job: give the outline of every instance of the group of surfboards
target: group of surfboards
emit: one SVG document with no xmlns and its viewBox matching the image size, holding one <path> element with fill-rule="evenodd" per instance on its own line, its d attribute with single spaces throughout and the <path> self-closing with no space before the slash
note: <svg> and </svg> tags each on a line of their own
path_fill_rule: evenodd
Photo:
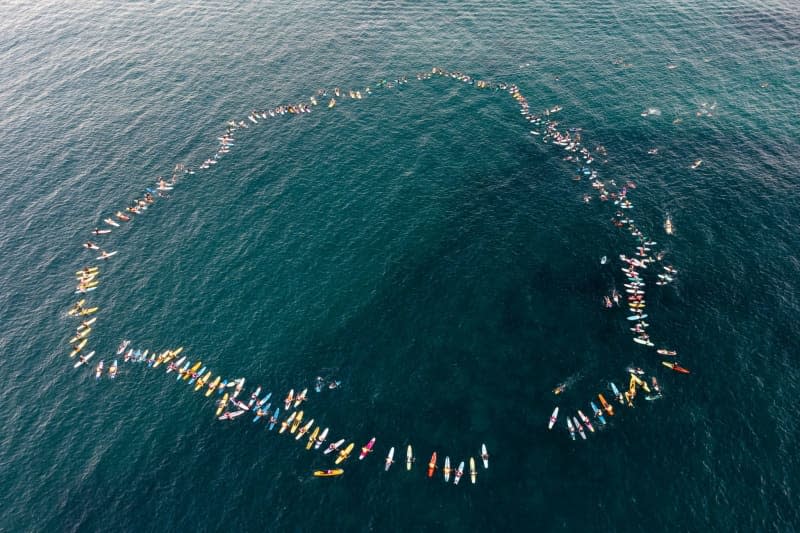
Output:
<svg viewBox="0 0 800 533">
<path fill-rule="evenodd" d="M 315 424 L 315 419 L 299 407 L 308 400 L 308 387 L 297 391 L 291 389 L 282 401 L 272 401 L 273 393 L 268 391 L 262 396 L 263 389 L 259 384 L 248 397 L 244 392 L 246 378 L 223 379 L 222 375 L 215 376 L 202 361 L 194 362 L 186 356 L 179 357 L 183 351 L 183 347 L 158 352 L 154 350 L 133 348 L 129 340 L 123 340 L 119 346 L 115 355 L 122 356 L 125 363 L 142 363 L 153 369 L 163 365 L 167 374 L 175 373 L 177 382 L 186 382 L 196 392 L 201 391 L 206 398 L 214 396 L 215 417 L 221 421 L 235 420 L 248 413 L 253 415 L 252 424 L 263 420 L 270 433 L 277 428 L 277 434 L 286 434 L 292 436 L 309 450 L 323 450 L 324 455 L 335 454 L 334 465 L 341 465 L 350 457 L 356 445 L 355 441 L 345 444 L 347 439 L 328 439 L 330 428 Z M 449 482 L 452 474 L 454 484 L 458 484 L 465 471 L 464 461 L 453 467 L 447 455 L 442 468 L 444 482 Z M 363 460 L 373 452 L 377 437 L 373 437 L 360 447 L 359 460 Z M 313 472 L 316 477 L 331 477 L 340 475 L 344 472 L 341 467 Z M 433 452 L 428 464 L 427 477 L 431 478 L 439 467 L 437 463 L 437 452 Z M 470 482 L 476 483 L 478 474 L 474 456 L 468 459 Z M 406 447 L 406 469 L 410 471 L 416 461 L 411 444 Z M 388 451 L 383 468 L 388 471 L 394 462 L 395 448 L 393 445 Z M 481 444 L 480 455 L 484 468 L 488 469 L 489 456 L 485 444 Z M 324 383 L 317 379 L 314 389 L 319 393 Z"/>
<path fill-rule="evenodd" d="M 588 203 L 596 198 L 603 202 L 609 202 L 615 209 L 611 222 L 618 228 L 626 230 L 636 241 L 635 252 L 629 256 L 620 253 L 621 270 L 625 277 L 623 284 L 629 314 L 625 318 L 631 322 L 630 329 L 634 342 L 648 348 L 656 348 L 647 330 L 648 326 L 645 295 L 645 271 L 650 267 L 660 266 L 661 272 L 651 275 L 657 286 L 665 286 L 673 282 L 678 271 L 674 266 L 663 261 L 667 251 L 651 252 L 656 244 L 634 221 L 632 214 L 633 204 L 630 192 L 638 187 L 633 180 L 626 180 L 620 185 L 614 179 L 603 180 L 593 165 L 595 158 L 591 151 L 581 144 L 581 131 L 577 129 L 564 133 L 556 130 L 551 122 L 546 128 L 539 128 L 530 132 L 564 148 L 569 154 L 562 159 L 577 165 L 573 178 L 577 182 L 587 177 L 593 192 L 583 194 L 583 201 Z M 613 381 L 609 381 L 609 390 L 622 404 L 632 408 L 639 389 L 646 391 L 645 400 L 661 399 L 662 393 L 656 377 L 652 376 L 650 385 L 643 379 L 644 371 L 639 368 L 628 368 L 629 384 L 627 391 L 621 393 Z M 575 440 L 576 432 L 585 440 L 584 426 L 593 434 L 596 428 L 580 408 L 576 410 L 577 417 L 567 415 L 565 427 L 571 438 Z M 587 404 L 599 429 L 607 425 L 605 415 L 613 417 L 614 411 L 601 392 L 596 395 L 602 409 L 591 400 Z M 623 295 L 614 286 L 609 295 L 603 296 L 603 305 L 609 309 L 622 306 Z M 671 359 L 661 363 L 677 373 L 688 374 L 690 371 Z M 664 347 L 655 349 L 658 355 L 673 357 L 677 356 L 677 351 Z M 560 408 L 556 405 L 548 421 L 548 429 L 552 429 L 558 418 Z M 667 217 L 664 228 L 667 235 L 673 235 L 672 218 Z M 596 146 L 594 153 L 603 158 L 608 155 L 604 146 Z M 553 390 L 557 395 L 564 391 L 566 384 L 561 384 Z M 649 149 L 648 154 L 658 154 L 658 149 Z M 609 259 L 604 255 L 600 262 L 605 265 Z M 533 124 L 540 124 L 533 118 L 527 117 Z"/>
<path fill-rule="evenodd" d="M 639 241 L 636 258 L 629 260 L 621 256 L 626 263 L 628 300 L 634 323 L 635 342 L 647 345 L 649 338 L 644 331 L 646 327 L 644 308 L 644 282 L 637 269 L 645 269 L 651 258 L 646 254 L 651 243 L 624 213 L 632 207 L 627 192 L 636 186 L 630 181 L 620 190 L 612 179 L 605 184 L 590 165 L 594 160 L 592 153 L 581 144 L 581 129 L 561 131 L 552 116 L 561 110 L 560 106 L 551 107 L 538 114 L 532 113 L 528 102 L 517 85 L 476 79 L 466 74 L 434 67 L 430 72 L 417 73 L 416 78 L 421 81 L 437 77 L 451 78 L 481 89 L 507 92 L 516 102 L 523 117 L 536 128 L 530 132 L 545 142 L 564 148 L 569 154 L 563 159 L 579 164 L 576 180 L 587 176 L 601 201 L 611 201 L 619 207 L 614 219 L 616 225 L 627 228 Z M 278 433 L 289 432 L 297 441 L 307 437 L 306 448 L 319 449 L 326 441 L 329 431 L 298 408 L 307 398 L 307 388 L 295 396 L 292 390 L 284 401 L 283 421 L 278 404 L 272 411 L 271 392 L 260 398 L 261 386 L 252 392 L 247 402 L 239 399 L 244 387 L 245 378 L 230 380 L 214 375 L 200 362 L 191 363 L 187 357 L 179 357 L 182 348 L 162 351 L 134 350 L 124 343 L 116 353 L 125 357 L 123 362 L 140 362 L 154 368 L 165 364 L 167 373 L 175 372 L 178 380 L 187 381 L 197 392 L 205 388 L 205 397 L 217 393 L 216 416 L 221 420 L 233 420 L 249 412 L 253 414 L 253 423 L 264 420 L 270 431 L 279 426 Z M 235 146 L 235 135 L 266 120 L 287 116 L 308 114 L 318 108 L 331 109 L 344 100 L 359 100 L 372 94 L 372 87 L 345 90 L 338 88 L 320 89 L 306 101 L 251 111 L 245 120 L 232 120 L 228 122 L 213 156 L 205 160 L 197 167 L 199 171 L 211 169 Z M 92 239 L 82 246 L 93 252 L 99 251 L 96 261 L 110 260 L 118 251 L 106 251 L 95 241 L 119 230 L 138 216 L 142 216 L 159 198 L 168 197 L 184 175 L 193 175 L 196 171 L 177 164 L 170 179 L 157 178 L 154 184 L 130 205 L 103 220 L 105 227 L 92 230 Z M 83 298 L 71 307 L 68 314 L 82 320 L 70 340 L 70 358 L 78 357 L 76 368 L 88 364 L 96 351 L 86 352 L 90 333 L 97 319 L 98 306 L 90 307 Z M 78 283 L 75 293 L 84 294 L 95 290 L 99 284 L 99 266 L 91 265 L 76 272 Z M 344 438 L 330 443 L 324 451 L 326 455 L 337 451 L 336 465 L 344 462 L 355 448 L 355 441 L 345 445 Z M 464 472 L 464 460 L 453 469 L 447 456 L 442 471 L 445 481 L 449 481 L 451 473 L 456 484 Z M 374 89 L 390 89 L 409 83 L 403 76 L 392 81 L 381 80 Z M 360 460 L 370 454 L 375 442 L 374 437 L 361 447 Z M 428 478 L 437 470 L 437 453 L 434 452 L 428 465 Z M 640 384 L 634 382 L 624 398 L 630 405 Z M 411 469 L 415 459 L 409 444 L 406 461 L 407 469 Z M 389 469 L 394 461 L 394 446 L 386 456 L 385 469 Z M 473 458 L 469 458 L 470 476 L 474 484 L 477 474 Z M 484 467 L 488 469 L 488 455 L 484 444 L 480 454 Z M 612 410 L 601 394 L 597 397 L 609 416 Z M 117 376 L 117 359 L 108 369 L 111 378 Z M 95 370 L 96 379 L 102 376 L 104 369 L 102 360 Z M 574 429 L 583 428 L 574 416 L 571 425 Z M 593 432 L 584 414 L 578 409 L 578 415 Z M 591 402 L 594 417 L 603 412 Z M 664 265 L 665 272 L 670 276 L 676 272 Z M 605 149 L 599 146 L 596 151 L 600 155 L 605 155 Z M 324 471 L 326 475 L 339 475 L 334 471 Z M 617 291 L 613 301 L 619 303 Z"/>
</svg>

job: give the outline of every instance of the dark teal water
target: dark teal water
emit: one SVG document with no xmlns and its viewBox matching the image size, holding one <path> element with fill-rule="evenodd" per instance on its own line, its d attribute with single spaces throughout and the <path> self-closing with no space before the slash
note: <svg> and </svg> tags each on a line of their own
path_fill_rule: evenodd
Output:
<svg viewBox="0 0 800 533">
<path fill-rule="evenodd" d="M 800 12 L 794 2 L 611 2 L 436 5 L 344 3 L 172 6 L 160 3 L 76 7 L 70 3 L 7 6 L 0 20 L 0 124 L 5 134 L 0 169 L 6 191 L 1 200 L 0 374 L 4 377 L 0 530 L 408 530 L 500 530 L 637 531 L 641 530 L 790 531 L 798 527 L 795 399 L 798 394 L 798 144 Z M 145 365 L 123 365 L 115 382 L 73 369 L 67 356 L 74 271 L 95 257 L 80 247 L 93 229 L 179 163 L 196 166 L 212 154 L 229 118 L 244 119 L 251 110 L 304 100 L 324 86 L 360 89 L 370 85 L 373 95 L 306 115 L 271 119 L 236 134 L 236 144 L 219 165 L 184 179 L 174 193 L 102 243 L 120 254 L 103 266 L 101 287 L 89 297 L 102 307 L 90 344 L 108 362 L 122 337 L 158 351 L 180 345 L 215 371 L 284 394 L 324 374 L 342 379 L 342 389 L 311 395 L 306 414 L 359 445 L 376 435 L 376 453 L 362 463 L 350 458 L 341 479 L 317 480 L 309 475 L 332 461 L 243 418 L 226 424 L 213 420 L 211 402 Z M 671 374 L 652 351 L 632 343 L 623 311 L 604 311 L 599 298 L 622 283 L 618 260 L 601 267 L 598 258 L 632 252 L 632 238 L 609 223 L 611 206 L 580 201 L 589 183 L 574 181 L 563 151 L 536 141 L 508 94 L 483 91 L 447 78 L 413 79 L 433 65 L 518 84 L 534 112 L 560 104 L 561 127 L 583 127 L 585 146 L 608 148 L 608 162 L 597 167 L 605 179 L 636 180 L 633 216 L 681 271 L 672 286 L 647 290 L 652 337 L 678 350 L 692 376 Z M 545 430 L 553 406 L 575 413 L 613 380 L 622 386 L 631 363 L 660 378 L 665 398 L 619 410 L 607 429 L 573 444 L 564 429 Z M 456 487 L 424 477 L 424 464 L 433 449 L 458 461 L 476 455 L 484 441 L 492 455 L 490 469 Z M 380 464 L 389 447 L 410 444 L 420 457 L 412 472 Z M 377 81 L 407 75 L 408 85 L 374 90 Z M 676 223 L 673 238 L 661 230 L 667 211 Z M 567 379 L 571 386 L 558 398 L 550 390 Z M 716 103 L 711 117 L 697 112 Z M 651 106 L 661 115 L 639 116 Z"/>
</svg>

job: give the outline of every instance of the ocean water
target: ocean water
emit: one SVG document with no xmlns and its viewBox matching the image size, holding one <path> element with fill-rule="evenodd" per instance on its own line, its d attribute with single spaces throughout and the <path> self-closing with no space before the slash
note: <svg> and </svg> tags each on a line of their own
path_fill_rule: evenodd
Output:
<svg viewBox="0 0 800 533">
<path fill-rule="evenodd" d="M 798 150 L 800 146 L 800 7 L 791 1 L 617 2 L 419 3 L 390 2 L 81 4 L 56 2 L 6 4 L 0 22 L 0 125 L 5 134 L 0 166 L 5 193 L 0 200 L 0 321 L 0 373 L 5 381 L 0 454 L 3 531 L 185 530 L 486 531 L 520 528 L 547 531 L 792 531 L 799 528 L 795 401 L 798 394 Z M 145 365 L 123 364 L 115 381 L 71 368 L 68 343 L 76 322 L 65 314 L 73 301 L 73 272 L 95 257 L 81 248 L 91 230 L 180 163 L 195 167 L 214 152 L 228 120 L 335 87 L 374 90 L 372 95 L 305 115 L 264 121 L 236 134 L 236 144 L 217 166 L 182 179 L 175 192 L 101 242 L 120 254 L 102 266 L 101 286 L 87 298 L 101 307 L 90 344 L 108 365 L 121 338 L 158 351 L 179 346 L 215 371 L 273 391 L 277 399 L 323 375 L 342 380 L 341 389 L 311 394 L 306 414 L 357 446 L 376 436 L 375 454 L 361 462 L 351 457 L 341 478 L 320 480 L 310 475 L 332 461 L 243 417 L 227 424 L 214 420 L 212 402 Z M 596 200 L 584 205 L 587 180 L 575 182 L 563 151 L 538 141 L 506 92 L 481 91 L 449 78 L 414 79 L 435 66 L 517 84 L 535 112 L 561 104 L 560 127 L 581 127 L 586 147 L 606 146 L 609 161 L 596 165 L 603 179 L 635 180 L 633 217 L 679 270 L 675 284 L 647 289 L 651 336 L 677 351 L 690 376 L 671 373 L 653 352 L 631 342 L 623 312 L 602 309 L 601 296 L 622 283 L 617 254 L 632 252 L 633 239 L 610 224 L 613 208 Z M 552 407 L 583 412 L 610 380 L 624 386 L 629 364 L 659 378 L 665 397 L 618 410 L 607 429 L 573 443 L 563 426 L 545 429 Z M 425 477 L 424 466 L 432 450 L 459 462 L 477 454 L 485 441 L 491 455 L 490 468 L 456 486 Z M 411 443 L 419 459 L 410 473 L 399 462 L 386 474 L 381 463 L 390 445 L 401 451 Z M 379 90 L 375 83 L 403 76 L 409 83 Z M 676 225 L 672 238 L 661 227 L 668 212 Z M 558 398 L 550 391 L 565 380 L 570 386 Z"/>
</svg>

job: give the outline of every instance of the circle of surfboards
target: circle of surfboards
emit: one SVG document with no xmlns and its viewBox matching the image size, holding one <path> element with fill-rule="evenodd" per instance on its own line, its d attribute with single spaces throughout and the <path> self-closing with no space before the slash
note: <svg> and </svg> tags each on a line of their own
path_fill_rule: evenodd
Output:
<svg viewBox="0 0 800 533">
<path fill-rule="evenodd" d="M 559 105 L 533 115 L 526 99 L 515 84 L 479 80 L 462 73 L 433 68 L 430 73 L 417 73 L 417 79 L 422 80 L 436 76 L 452 78 L 482 89 L 507 91 L 517 102 L 525 119 L 537 129 L 530 131 L 536 138 L 564 149 L 571 154 L 564 159 L 578 164 L 578 178 L 588 176 L 603 201 L 613 198 L 618 208 L 614 223 L 626 228 L 641 241 L 635 258 L 620 257 L 627 265 L 622 268 L 627 277 L 626 290 L 632 314 L 626 319 L 636 322 L 634 341 L 641 345 L 654 346 L 642 329 L 647 328 L 644 297 L 644 283 L 637 269 L 645 269 L 652 260 L 647 253 L 655 242 L 645 239 L 629 216 L 621 212 L 633 208 L 626 191 L 636 186 L 630 181 L 620 190 L 610 193 L 591 166 L 593 155 L 582 145 L 580 128 L 565 132 L 559 131 L 550 116 L 562 109 Z M 288 430 L 299 441 L 309 433 L 306 449 L 319 449 L 326 441 L 330 428 L 313 427 L 313 418 L 301 426 L 305 411 L 296 409 L 307 399 L 307 389 L 295 396 L 292 389 L 284 403 L 284 420 L 280 421 L 281 408 L 270 411 L 270 393 L 259 399 L 261 386 L 254 391 L 247 403 L 237 399 L 244 388 L 245 378 L 229 380 L 214 374 L 198 360 L 193 366 L 187 355 L 177 359 L 183 348 L 162 351 L 134 349 L 127 340 L 121 343 L 117 351 L 125 363 L 146 363 L 151 369 L 165 364 L 167 373 L 176 372 L 178 381 L 186 381 L 196 391 L 206 388 L 205 396 L 218 395 L 215 414 L 219 420 L 233 420 L 249 412 L 254 413 L 253 424 L 264 418 L 270 432 L 280 423 L 279 434 Z M 159 177 L 155 187 L 147 187 L 144 195 L 122 210 L 102 220 L 109 228 L 96 228 L 91 232 L 95 238 L 111 234 L 136 217 L 142 215 L 162 197 L 169 197 L 181 179 L 196 174 L 193 170 L 177 164 L 169 181 Z M 328 109 L 334 108 L 338 101 L 349 99 L 359 100 L 373 92 L 368 86 L 363 90 L 321 89 L 306 102 L 278 106 L 269 109 L 252 111 L 247 117 L 250 124 L 278 116 L 311 113 L 321 99 L 328 98 Z M 70 340 L 70 358 L 78 357 L 75 367 L 87 366 L 97 352 L 80 353 L 87 347 L 100 306 L 87 306 L 85 298 L 75 303 L 66 314 L 81 320 Z M 241 120 L 228 123 L 215 154 L 199 165 L 198 170 L 206 170 L 217 164 L 235 145 L 234 133 L 249 128 L 247 121 Z M 76 271 L 76 293 L 83 294 L 96 290 L 100 284 L 100 267 L 92 265 Z M 325 455 L 338 451 L 335 463 L 340 464 L 347 460 L 355 446 L 354 441 L 341 448 L 347 439 L 334 440 L 324 451 Z M 624 395 L 611 382 L 611 390 L 620 402 L 631 404 L 637 387 L 647 388 L 647 383 L 631 373 L 632 385 Z M 594 428 L 586 415 L 578 409 L 583 426 L 576 417 L 567 418 L 567 428 L 574 441 L 576 430 L 584 438 L 583 424 L 593 433 Z M 463 459 L 454 470 L 447 455 L 444 461 L 443 476 L 446 482 L 452 477 L 457 485 L 465 472 Z M 112 260 L 120 250 L 108 251 L 89 240 L 82 248 L 101 252 L 95 259 L 99 261 Z M 389 89 L 408 83 L 407 77 L 381 81 L 375 87 Z M 659 276 L 661 285 L 673 281 L 677 270 L 664 264 L 665 274 Z M 313 472 L 316 477 L 336 477 L 344 473 L 341 468 Z M 373 453 L 374 437 L 361 448 L 359 460 Z M 428 464 L 427 477 L 432 477 L 438 468 L 435 451 Z M 412 446 L 407 445 L 406 469 L 411 470 L 415 461 Z M 386 472 L 393 465 L 395 448 L 391 446 L 384 462 Z M 590 401 L 591 413 L 604 425 L 603 411 Z M 663 361 L 664 366 L 681 373 L 690 373 L 676 362 Z M 600 392 L 598 399 L 608 416 L 613 416 L 613 409 Z M 469 457 L 470 479 L 475 484 L 477 476 L 474 457 Z M 487 470 L 489 457 L 485 444 L 481 444 L 480 459 Z M 115 378 L 119 372 L 116 358 L 108 368 L 109 377 Z M 552 430 L 560 410 L 555 407 L 547 427 Z M 94 371 L 97 380 L 103 375 L 104 363 L 101 359 Z M 672 220 L 668 218 L 664 228 L 672 235 Z M 660 390 L 654 376 L 651 381 L 660 398 Z M 659 348 L 659 353 L 675 355 L 674 351 Z M 557 394 L 565 390 L 565 385 L 557 387 Z M 321 391 L 319 381 L 314 388 Z M 605 255 L 601 263 L 608 262 Z"/>
</svg>

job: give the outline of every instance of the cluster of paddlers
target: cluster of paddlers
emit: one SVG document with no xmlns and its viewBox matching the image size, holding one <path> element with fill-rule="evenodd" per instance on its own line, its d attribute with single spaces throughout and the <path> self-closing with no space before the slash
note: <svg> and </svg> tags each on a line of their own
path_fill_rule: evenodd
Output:
<svg viewBox="0 0 800 533">
<path fill-rule="evenodd" d="M 253 422 L 264 419 L 271 431 L 280 422 L 280 434 L 288 430 L 298 441 L 308 434 L 307 448 L 319 448 L 327 440 L 328 428 L 315 427 L 313 418 L 303 424 L 304 410 L 296 410 L 307 398 L 307 389 L 295 396 L 292 390 L 284 402 L 284 419 L 280 421 L 280 408 L 270 409 L 271 392 L 259 399 L 260 387 L 253 392 L 247 402 L 239 400 L 245 379 L 226 380 L 220 375 L 215 377 L 199 362 L 192 364 L 179 356 L 182 349 L 168 350 L 159 353 L 130 349 L 126 343 L 118 351 L 125 361 L 145 363 L 154 368 L 165 364 L 168 372 L 176 372 L 178 380 L 188 381 L 198 391 L 206 388 L 205 396 L 220 395 L 215 416 L 222 420 L 231 420 L 250 412 L 254 414 Z M 528 102 L 517 85 L 476 79 L 463 73 L 434 67 L 431 71 L 416 74 L 417 80 L 426 80 L 435 76 L 454 79 L 482 90 L 505 91 L 514 98 L 523 117 L 536 128 L 530 133 L 541 138 L 543 142 L 562 147 L 569 153 L 564 159 L 579 164 L 576 179 L 589 178 L 601 201 L 611 200 L 622 209 L 632 208 L 627 192 L 636 186 L 630 181 L 620 190 L 608 190 L 616 185 L 613 179 L 607 184 L 600 181 L 597 171 L 588 166 L 595 160 L 589 150 L 581 145 L 581 130 L 576 128 L 561 132 L 551 116 L 560 111 L 561 106 L 555 106 L 537 114 L 532 113 Z M 235 146 L 235 134 L 262 121 L 278 117 L 309 114 L 318 106 L 332 110 L 342 100 L 359 100 L 372 93 L 372 89 L 320 89 L 306 101 L 251 111 L 245 120 L 229 121 L 213 156 L 205 160 L 198 166 L 198 170 L 207 170 L 217 164 Z M 169 180 L 158 177 L 152 187 L 147 187 L 142 195 L 125 208 L 104 219 L 105 229 L 95 228 L 92 232 L 94 238 L 108 235 L 145 213 L 158 199 L 168 197 L 183 176 L 196 174 L 190 169 L 178 164 Z M 75 367 L 87 364 L 96 352 L 83 353 L 97 316 L 88 317 L 98 311 L 98 306 L 89 307 L 80 299 L 67 314 L 80 318 L 81 322 L 70 340 L 71 348 L 70 357 L 79 357 Z M 629 281 L 633 289 L 629 302 L 637 321 L 637 339 L 647 339 L 641 330 L 646 327 L 640 277 L 634 273 Z M 85 294 L 95 290 L 99 283 L 99 266 L 87 266 L 76 273 L 78 282 L 75 292 Z M 345 441 L 341 439 L 328 445 L 324 453 L 338 452 L 337 465 L 347 459 L 355 446 L 352 442 L 340 450 Z M 640 241 L 640 248 L 650 243 L 633 224 L 632 220 L 624 219 L 618 210 L 615 224 L 626 226 Z M 455 468 L 451 468 L 449 457 L 445 457 L 443 472 L 446 482 L 453 473 L 456 484 L 465 470 L 463 461 Z M 83 247 L 100 253 L 96 260 L 107 260 L 119 253 L 105 251 L 96 242 L 87 241 Z M 409 79 L 402 77 L 394 80 L 381 80 L 375 85 L 376 89 L 390 89 L 407 84 Z M 361 448 L 360 459 L 370 454 L 375 441 L 374 437 Z M 428 465 L 429 478 L 437 468 L 435 451 Z M 634 384 L 625 395 L 630 406 L 638 385 Z M 409 444 L 406 461 L 408 470 L 415 461 Z M 484 466 L 488 468 L 488 455 L 483 444 L 480 452 Z M 386 470 L 394 461 L 394 446 L 386 457 Z M 474 484 L 477 473 L 470 457 L 470 475 Z M 117 375 L 117 359 L 108 370 L 112 378 Z M 102 360 L 94 372 L 98 378 L 103 374 Z M 339 475 L 334 471 L 319 471 L 324 475 Z M 605 148 L 597 147 L 597 153 L 605 156 Z M 592 405 L 595 416 L 600 411 Z M 588 202 L 592 198 L 587 195 L 583 199 Z M 586 418 L 579 409 L 579 417 Z M 645 261 L 644 256 L 635 261 Z"/>
</svg>

